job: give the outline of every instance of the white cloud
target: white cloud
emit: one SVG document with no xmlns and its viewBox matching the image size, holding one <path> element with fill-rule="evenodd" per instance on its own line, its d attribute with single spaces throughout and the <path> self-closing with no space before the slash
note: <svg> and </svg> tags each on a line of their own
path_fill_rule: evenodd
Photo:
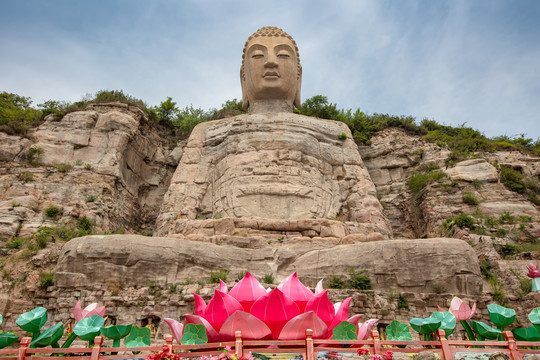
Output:
<svg viewBox="0 0 540 360">
<path fill-rule="evenodd" d="M 260 26 L 273 25 L 281 27 L 295 38 L 299 46 L 303 69 L 303 99 L 321 93 L 343 108 L 360 108 L 364 111 L 433 118 L 440 122 L 456 125 L 464 123 L 489 135 L 526 133 L 533 138 L 539 137 L 540 89 L 540 58 L 539 25 L 533 19 L 540 15 L 540 6 L 526 2 L 517 5 L 499 1 L 478 4 L 466 1 L 440 2 L 410 1 L 405 3 L 389 1 L 275 1 L 263 4 L 245 0 L 236 2 L 211 1 L 171 2 L 117 1 L 86 3 L 58 1 L 42 2 L 4 2 L 5 13 L 0 16 L 0 31 L 6 35 L 0 45 L 0 65 L 4 70 L 1 81 L 4 90 L 32 97 L 36 103 L 48 99 L 78 100 L 83 94 L 101 89 L 120 89 L 153 105 L 170 96 L 182 106 L 191 104 L 205 108 L 218 107 L 227 99 L 240 98 L 239 71 L 243 43 Z"/>
</svg>

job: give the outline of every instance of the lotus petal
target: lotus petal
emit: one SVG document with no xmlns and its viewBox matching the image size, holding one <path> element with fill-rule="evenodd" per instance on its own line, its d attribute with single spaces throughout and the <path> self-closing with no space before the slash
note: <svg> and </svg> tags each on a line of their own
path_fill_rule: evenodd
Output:
<svg viewBox="0 0 540 360">
<path fill-rule="evenodd" d="M 321 279 L 317 284 L 315 288 L 315 292 L 313 293 L 317 294 L 323 291 L 324 290 L 323 287 L 323 280 L 325 279 Z"/>
<path fill-rule="evenodd" d="M 539 266 L 535 266 L 533 263 L 529 263 L 527 266 L 528 273 L 527 276 L 533 279 L 535 278 L 539 278 L 540 277 L 540 273 Z"/>
<path fill-rule="evenodd" d="M 189 324 L 200 324 L 204 326 L 206 330 L 206 333 L 208 338 L 208 342 L 215 342 L 219 341 L 219 338 L 218 334 L 211 324 L 204 318 L 202 316 L 186 314 L 185 316 L 185 320 L 184 325 L 185 326 Z"/>
<path fill-rule="evenodd" d="M 202 316 L 203 316 L 207 306 L 203 298 L 196 294 L 192 294 L 194 295 L 195 303 L 195 315 Z"/>
<path fill-rule="evenodd" d="M 181 340 L 182 338 L 184 325 L 173 319 L 167 318 L 162 319 L 165 321 L 170 328 L 177 343 L 181 345 Z"/>
<path fill-rule="evenodd" d="M 92 317 L 90 316 L 98 315 L 102 317 L 105 317 L 105 306 L 101 306 L 103 307 L 95 307 L 90 311 L 85 312 L 85 310 L 83 310 L 82 315 L 83 313 L 83 318 Z M 96 303 L 95 305 L 97 305 Z"/>
<path fill-rule="evenodd" d="M 83 318 L 82 313 L 81 306 L 81 302 L 82 301 L 78 300 L 73 310 L 74 320 L 75 318 L 75 324 Z"/>
<path fill-rule="evenodd" d="M 259 283 L 260 282 L 247 271 L 246 274 L 231 290 L 229 294 L 239 301 L 243 308 L 245 312 L 249 312 L 254 302 L 258 299 L 263 296 L 267 293 L 263 286 Z"/>
<path fill-rule="evenodd" d="M 228 292 L 228 288 L 226 283 L 221 279 L 220 278 L 220 282 L 219 291 L 220 291 L 227 294 Z"/>
<path fill-rule="evenodd" d="M 326 323 L 328 327 L 331 325 L 335 317 L 335 312 L 334 307 L 332 303 L 328 298 L 328 290 L 324 290 L 324 291 L 318 294 L 313 296 L 311 300 L 306 304 L 305 311 L 307 312 L 312 311 L 322 320 Z"/>
<path fill-rule="evenodd" d="M 363 323 L 359 324 L 358 329 L 358 340 L 366 340 L 370 335 L 372 327 L 380 320 L 378 319 L 370 319 Z"/>
<path fill-rule="evenodd" d="M 272 332 L 268 326 L 262 321 L 256 317 L 244 311 L 236 311 L 224 322 L 219 332 L 219 341 L 231 341 L 235 339 L 235 331 L 241 331 L 243 340 L 251 340 L 272 339 Z"/>
<path fill-rule="evenodd" d="M 306 329 L 313 329 L 313 338 L 318 339 L 323 339 L 327 337 L 329 332 L 327 326 L 324 321 L 319 318 L 313 311 L 309 311 L 296 316 L 287 322 L 281 331 L 279 336 L 279 340 L 296 340 L 305 339 L 306 335 Z"/>
<path fill-rule="evenodd" d="M 229 316 L 236 311 L 242 311 L 243 309 L 242 305 L 233 297 L 220 291 L 216 290 L 214 296 L 210 301 L 207 306 L 204 313 L 204 318 L 210 322 L 216 331 L 219 331 L 222 325 Z"/>
<path fill-rule="evenodd" d="M 452 313 L 456 318 L 457 322 L 458 321 L 468 320 L 473 317 L 476 309 L 476 303 L 473 304 L 472 311 L 467 303 L 463 302 L 459 297 L 453 297 L 448 312 Z M 445 310 L 438 309 L 442 312 Z"/>
<path fill-rule="evenodd" d="M 349 297 L 342 302 L 336 312 L 333 320 L 329 327 L 329 331 L 332 331 L 333 328 L 342 322 L 347 320 L 348 319 L 349 307 L 352 297 Z"/>
<path fill-rule="evenodd" d="M 314 295 L 312 291 L 301 283 L 298 278 L 296 271 L 277 287 L 286 295 L 286 296 L 290 298 L 298 305 L 300 312 L 304 312 L 308 301 L 312 299 Z"/>
<path fill-rule="evenodd" d="M 291 319 L 300 314 L 300 311 L 297 304 L 290 298 L 283 293 L 279 288 L 275 288 L 270 292 L 258 299 L 251 308 L 250 313 L 266 323 L 269 328 L 271 329 L 274 339 L 277 339 L 284 325 Z"/>
<path fill-rule="evenodd" d="M 347 319 L 348 322 L 353 324 L 357 326 L 358 328 L 358 323 L 361 317 L 362 319 L 363 315 L 364 314 L 357 314 Z"/>
</svg>

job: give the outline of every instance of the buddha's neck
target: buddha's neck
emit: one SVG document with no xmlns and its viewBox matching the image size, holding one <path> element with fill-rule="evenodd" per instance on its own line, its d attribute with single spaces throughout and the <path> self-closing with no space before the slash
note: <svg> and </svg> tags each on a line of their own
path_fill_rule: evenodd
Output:
<svg viewBox="0 0 540 360">
<path fill-rule="evenodd" d="M 258 113 L 267 113 L 288 112 L 293 112 L 293 105 L 290 101 L 286 100 L 258 100 L 256 101 L 250 102 L 250 112 L 255 114 Z"/>
</svg>

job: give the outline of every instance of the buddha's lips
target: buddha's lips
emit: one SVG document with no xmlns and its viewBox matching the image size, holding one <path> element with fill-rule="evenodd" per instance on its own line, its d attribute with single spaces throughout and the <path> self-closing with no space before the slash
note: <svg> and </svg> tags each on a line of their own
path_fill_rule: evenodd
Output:
<svg viewBox="0 0 540 360">
<path fill-rule="evenodd" d="M 278 73 L 276 72 L 266 72 L 263 76 L 264 78 L 269 77 L 275 77 L 279 78 L 280 77 Z"/>
</svg>

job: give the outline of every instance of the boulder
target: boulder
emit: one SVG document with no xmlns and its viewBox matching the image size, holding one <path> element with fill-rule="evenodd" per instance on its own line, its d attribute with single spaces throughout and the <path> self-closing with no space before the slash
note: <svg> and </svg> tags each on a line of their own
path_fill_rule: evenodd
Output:
<svg viewBox="0 0 540 360">
<path fill-rule="evenodd" d="M 358 270 L 365 269 L 370 275 L 374 289 L 387 289 L 391 287 L 403 291 L 432 292 L 434 284 L 444 283 L 449 292 L 465 294 L 475 294 L 481 291 L 482 284 L 479 267 L 473 249 L 464 241 L 446 238 L 411 240 L 392 240 L 360 243 L 313 248 L 311 244 L 282 242 L 278 245 L 252 249 L 190 240 L 130 235 L 95 235 L 74 239 L 65 244 L 61 252 L 56 269 L 56 279 L 58 287 L 73 287 L 100 284 L 106 280 L 114 282 L 124 287 L 135 286 L 153 281 L 163 284 L 170 284 L 209 276 L 210 272 L 222 269 L 230 270 L 233 274 L 248 270 L 255 276 L 261 277 L 268 273 L 274 273 L 278 282 L 295 271 L 308 284 L 314 284 L 328 273 L 347 277 L 351 268 Z"/>
<path fill-rule="evenodd" d="M 13 136 L 0 132 L 0 161 L 13 161 L 22 150 L 32 142 L 28 139 L 17 136 Z"/>
<path fill-rule="evenodd" d="M 484 159 L 471 159 L 473 160 L 468 160 L 457 163 L 454 167 L 443 170 L 451 177 L 452 180 L 460 180 L 472 182 L 473 181 L 494 182 L 498 180 L 498 173 L 496 168 Z"/>
</svg>

